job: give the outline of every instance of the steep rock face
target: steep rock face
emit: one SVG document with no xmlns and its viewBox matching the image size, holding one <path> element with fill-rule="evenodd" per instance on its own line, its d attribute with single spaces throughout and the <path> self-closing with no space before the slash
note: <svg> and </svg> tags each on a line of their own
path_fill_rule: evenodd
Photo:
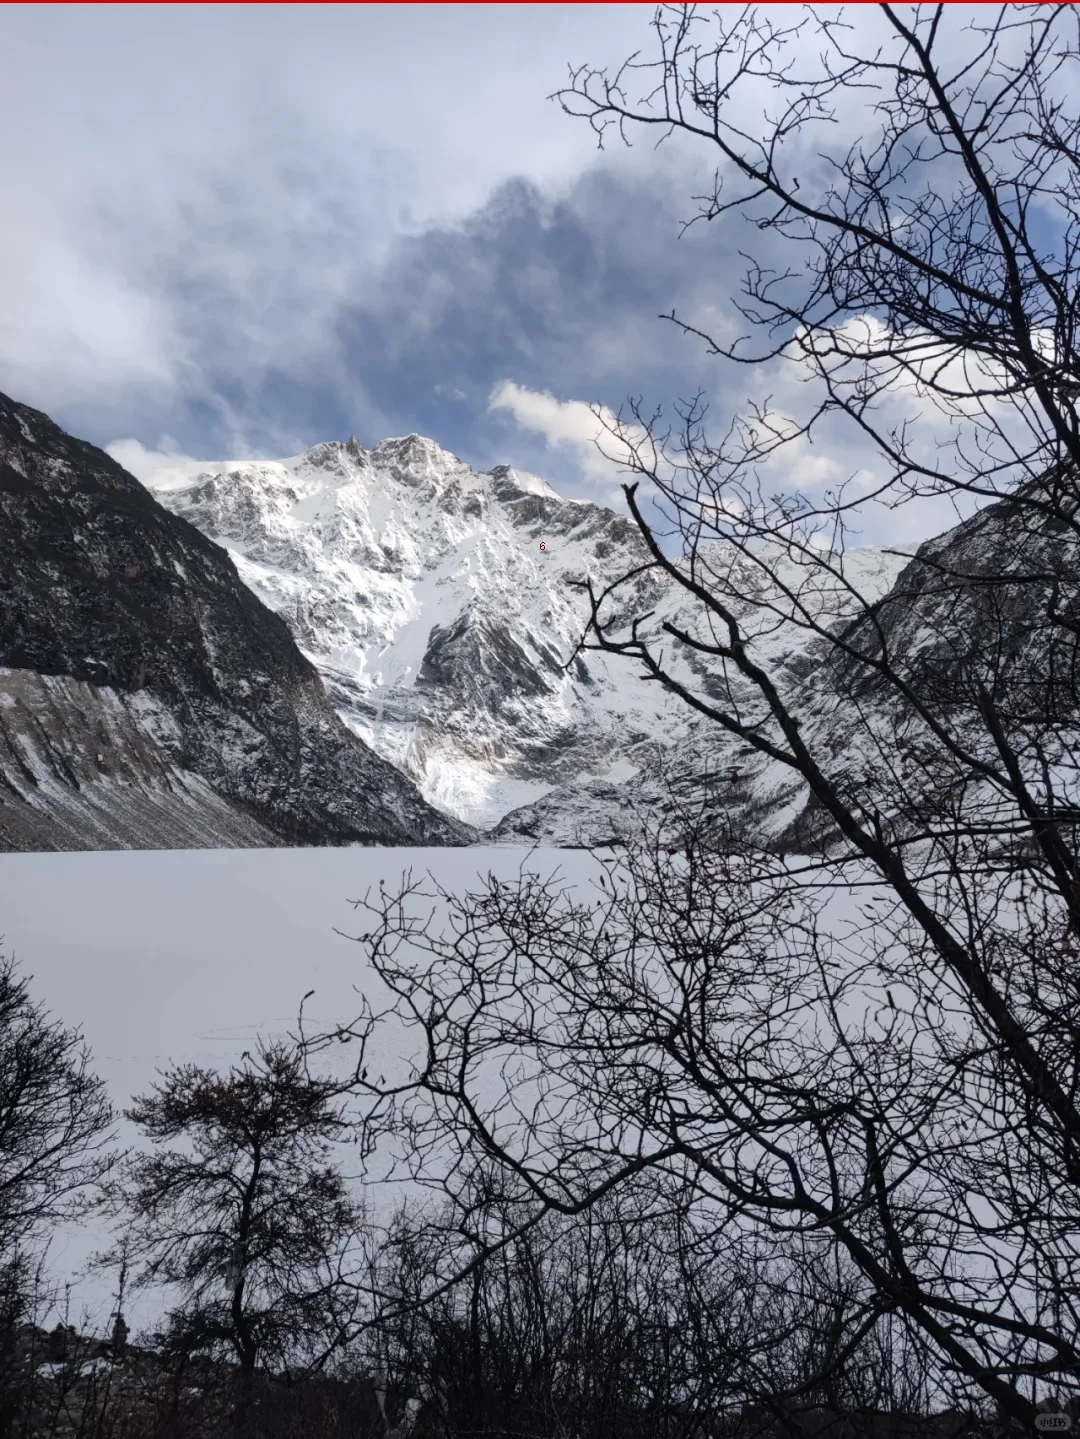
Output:
<svg viewBox="0 0 1080 1439">
<path fill-rule="evenodd" d="M 172 514 L 107 454 L 62 432 L 48 417 L 0 395 L 0 666 L 66 678 L 125 696 L 125 707 L 168 767 L 191 773 L 261 830 L 289 843 L 463 843 L 471 831 L 431 809 L 411 783 L 367 748 L 337 717 L 310 662 L 299 651 L 286 625 L 241 581 L 227 554 L 192 525 Z"/>
<path fill-rule="evenodd" d="M 242 578 L 285 621 L 307 656 L 317 665 L 335 706 L 350 728 L 417 782 L 426 797 L 449 813 L 484 825 L 561 783 L 624 777 L 636 771 L 638 751 L 676 718 L 666 698 L 637 683 L 629 667 L 590 654 L 565 667 L 582 633 L 585 602 L 571 580 L 616 573 L 641 561 L 642 547 L 631 521 L 597 505 L 561 499 L 542 479 L 504 467 L 479 474 L 429 440 L 414 435 L 365 450 L 355 441 L 319 445 L 304 455 L 283 461 L 222 464 L 188 478 L 147 479 L 160 501 L 228 549 Z M 643 603 L 659 592 L 647 576 L 634 592 Z"/>
<path fill-rule="evenodd" d="M 1076 700 L 1080 655 L 1080 544 L 1071 526 L 1046 511 L 1009 500 L 995 503 L 919 547 L 871 615 L 852 622 L 843 634 L 851 656 L 834 655 L 815 678 L 816 704 L 809 731 L 843 789 L 886 812 L 904 796 L 896 819 L 922 827 L 963 813 L 992 828 L 1009 807 L 989 772 L 1022 778 L 1032 796 L 1053 792 L 1053 807 L 1063 824 L 1080 818 L 1080 709 Z M 896 675 L 918 699 L 917 705 L 904 700 L 885 672 Z M 809 803 L 802 828 L 812 830 L 818 818 Z"/>
</svg>

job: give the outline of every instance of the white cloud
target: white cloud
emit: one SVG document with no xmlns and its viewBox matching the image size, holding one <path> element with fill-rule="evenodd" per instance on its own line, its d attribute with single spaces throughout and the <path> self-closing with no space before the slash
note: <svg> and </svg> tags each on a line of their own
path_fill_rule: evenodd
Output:
<svg viewBox="0 0 1080 1439">
<path fill-rule="evenodd" d="M 158 441 L 158 449 L 152 449 L 133 438 L 119 439 L 105 446 L 106 452 L 147 487 L 156 490 L 182 487 L 199 474 L 227 469 L 232 462 L 207 462 L 181 454 L 172 438 L 164 434 Z"/>
<path fill-rule="evenodd" d="M 698 502 L 698 508 L 703 518 L 713 524 L 736 524 L 747 514 L 747 507 L 739 496 L 721 494 L 714 499 L 703 499 Z"/>
<path fill-rule="evenodd" d="M 52 207 L 24 187 L 11 183 L 4 186 L 8 202 L 6 222 L 0 229 L 0 387 L 20 398 L 49 408 L 100 395 L 116 385 L 144 389 L 174 385 L 181 349 L 166 305 L 130 282 L 106 261 L 82 252 L 75 238 L 64 234 Z"/>
<path fill-rule="evenodd" d="M 0 130 L 19 139 L 0 153 L 0 188 L 6 199 L 0 242 L 0 386 L 48 410 L 117 401 L 118 393 L 194 396 L 205 403 L 221 380 L 198 373 L 199 358 L 209 353 L 220 372 L 256 389 L 261 376 L 287 360 L 332 387 L 341 381 L 334 322 L 363 292 L 395 235 L 464 217 L 514 173 L 557 189 L 593 164 L 595 140 L 588 127 L 565 118 L 545 97 L 565 80 L 568 58 L 619 59 L 646 38 L 648 15 L 598 4 L 571 7 L 405 6 L 221 6 L 181 12 L 154 6 L 104 6 L 64 13 L 8 6 L 0 16 Z"/>
<path fill-rule="evenodd" d="M 610 409 L 578 400 L 561 401 L 549 392 L 533 390 L 504 379 L 494 387 L 489 400 L 489 410 L 508 412 L 521 429 L 542 436 L 548 445 L 571 450 L 586 477 L 607 487 L 619 482 L 631 457 L 631 448 L 612 432 L 618 425 L 617 417 Z M 638 426 L 626 425 L 621 428 L 632 444 L 644 446 L 646 455 L 652 456 L 646 431 Z"/>
<path fill-rule="evenodd" d="M 946 343 L 929 332 L 914 327 L 892 331 L 877 317 L 866 314 L 850 317 L 841 324 L 812 331 L 802 328 L 793 337 L 792 360 L 810 376 L 829 375 L 840 388 L 855 389 L 869 381 L 876 395 L 907 402 L 908 414 L 944 430 L 956 420 L 973 419 L 994 411 L 1008 378 L 1000 365 L 956 343 Z M 1038 330 L 1031 332 L 1035 348 L 1050 359 L 1054 353 L 1054 337 L 1050 331 Z"/>
</svg>

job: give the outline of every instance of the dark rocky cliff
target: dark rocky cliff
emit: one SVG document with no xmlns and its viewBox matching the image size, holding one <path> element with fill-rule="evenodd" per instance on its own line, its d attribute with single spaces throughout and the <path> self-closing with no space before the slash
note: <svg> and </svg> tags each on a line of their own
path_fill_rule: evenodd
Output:
<svg viewBox="0 0 1080 1439">
<path fill-rule="evenodd" d="M 261 827 L 279 842 L 298 844 L 386 843 L 459 844 L 471 841 L 474 832 L 428 806 L 412 783 L 344 727 L 327 699 L 317 672 L 298 649 L 285 624 L 242 583 L 227 552 L 161 504 L 103 450 L 64 434 L 46 415 L 0 396 L 0 667 L 45 676 L 60 676 L 115 693 L 167 767 L 194 775 L 247 820 L 248 843 Z M 0 805 L 48 807 L 46 789 L 85 787 L 85 772 L 50 755 L 45 786 L 40 769 L 9 757 L 0 761 Z M 8 712 L 26 702 L 26 684 L 4 703 Z M 35 726 L 25 717 L 16 730 L 25 744 Z"/>
</svg>

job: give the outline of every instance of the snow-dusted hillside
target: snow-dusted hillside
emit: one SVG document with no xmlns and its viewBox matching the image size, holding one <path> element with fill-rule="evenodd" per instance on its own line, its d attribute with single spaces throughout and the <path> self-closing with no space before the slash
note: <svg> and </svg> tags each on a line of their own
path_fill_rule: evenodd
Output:
<svg viewBox="0 0 1080 1439">
<path fill-rule="evenodd" d="M 715 820 L 761 837 L 783 837 L 804 810 L 808 795 L 803 781 L 679 701 L 648 747 L 641 747 L 639 768 L 631 785 L 589 781 L 560 786 L 537 801 L 507 813 L 491 833 L 496 841 L 583 846 L 614 841 L 674 814 L 693 815 L 703 803 Z M 769 673 L 817 742 L 832 750 L 851 741 L 850 725 L 836 714 L 837 698 L 823 668 L 823 643 L 809 626 L 843 624 L 862 606 L 886 595 L 906 562 L 902 555 L 871 548 L 853 549 L 829 561 L 834 571 L 759 552 L 757 561 L 729 545 L 718 543 L 698 551 L 695 576 L 737 619 L 751 658 Z M 665 669 L 692 695 L 720 701 L 720 708 L 739 714 L 744 724 L 769 724 L 761 694 L 735 671 L 658 632 L 667 621 L 675 631 L 711 641 L 706 614 L 682 587 L 670 581 L 651 605 L 636 603 L 620 589 L 615 593 L 625 616 L 643 617 L 639 631 L 664 658 Z M 613 611 L 610 637 L 627 638 Z"/>
<path fill-rule="evenodd" d="M 333 709 L 316 669 L 300 652 L 286 624 L 254 595 L 221 548 L 171 513 L 108 454 L 62 431 L 47 415 L 0 394 L 0 711 L 0 847 L 222 843 L 470 843 L 476 833 L 427 804 L 411 782 L 349 731 Z"/>
<path fill-rule="evenodd" d="M 660 752 L 719 743 L 693 725 L 686 709 L 640 679 L 633 664 L 589 652 L 565 667 L 583 631 L 586 601 L 571 583 L 586 574 L 609 580 L 642 562 L 644 550 L 630 519 L 597 505 L 563 499 L 542 479 L 505 467 L 478 474 L 429 439 L 413 435 L 364 450 L 356 440 L 324 444 L 287 461 L 219 463 L 192 477 L 168 473 L 145 480 L 160 501 L 228 549 L 248 586 L 285 619 L 302 650 L 317 666 L 342 719 L 380 754 L 413 778 L 426 798 L 449 813 L 489 827 L 508 815 L 497 836 L 514 843 L 536 836 L 565 841 L 605 826 L 634 789 L 646 790 Z M 900 562 L 875 550 L 850 555 L 849 572 L 867 596 L 886 591 Z M 620 606 L 678 618 L 680 599 L 650 575 L 621 593 Z M 758 643 L 798 667 L 800 635 L 789 630 L 770 633 L 766 622 Z"/>
</svg>

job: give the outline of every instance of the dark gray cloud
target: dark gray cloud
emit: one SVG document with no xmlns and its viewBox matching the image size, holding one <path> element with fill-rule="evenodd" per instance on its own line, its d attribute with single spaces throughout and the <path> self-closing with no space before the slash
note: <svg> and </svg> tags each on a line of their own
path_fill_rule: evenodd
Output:
<svg viewBox="0 0 1080 1439">
<path fill-rule="evenodd" d="M 475 214 L 393 239 L 376 262 L 362 260 L 373 236 L 365 217 L 317 201 L 327 193 L 326 177 L 294 160 L 288 182 L 296 206 L 314 217 L 283 258 L 280 240 L 268 251 L 241 193 L 223 197 L 212 185 L 176 252 L 157 256 L 156 294 L 172 320 L 183 362 L 175 382 L 95 389 L 61 407 L 60 419 L 101 443 L 132 435 L 151 447 L 165 434 L 184 452 L 206 458 L 238 452 L 283 453 L 354 432 L 371 445 L 388 435 L 420 430 L 479 466 L 507 462 L 541 471 L 572 491 L 581 479 L 580 454 L 523 431 L 508 413 L 488 409 L 493 387 L 506 380 L 564 401 L 599 401 L 615 410 L 632 393 L 662 400 L 715 382 L 718 366 L 660 315 L 661 311 L 718 319 L 738 276 L 716 232 L 700 225 L 680 237 L 680 224 L 692 211 L 693 176 L 682 163 L 668 170 L 640 152 L 604 160 L 554 194 L 520 177 L 503 182 Z M 339 259 L 351 226 L 355 253 L 345 272 Z M 232 267 L 218 263 L 222 254 L 238 257 Z"/>
<path fill-rule="evenodd" d="M 592 163 L 592 137 L 546 101 L 574 59 L 618 59 L 645 39 L 650 14 L 632 6 L 224 6 L 180 11 L 155 5 L 0 8 L 0 184 L 6 211 L 0 234 L 0 386 L 99 438 L 136 432 L 153 444 L 163 429 L 201 453 L 259 439 L 275 449 L 326 423 L 308 389 L 322 390 L 373 427 L 381 422 L 357 377 L 339 366 L 332 338 L 344 305 L 355 301 L 397 237 L 470 214 L 510 175 L 525 174 L 544 187 L 561 185 Z"/>
<path fill-rule="evenodd" d="M 705 359 L 703 349 L 658 316 L 665 310 L 703 314 L 709 304 L 723 311 L 734 276 L 709 228 L 696 227 L 679 238 L 679 223 L 690 207 L 685 175 L 616 173 L 600 168 L 581 176 L 564 196 L 554 200 L 522 179 L 504 184 L 480 211 L 461 224 L 399 241 L 380 276 L 376 295 L 345 313 L 338 330 L 343 355 L 382 413 L 398 426 L 420 429 L 481 463 L 499 458 L 572 475 L 573 460 L 520 433 L 505 415 L 488 412 L 492 387 L 505 380 L 567 400 L 598 401 L 616 410 L 629 393 L 662 397 L 715 380 L 716 364 Z"/>
</svg>

